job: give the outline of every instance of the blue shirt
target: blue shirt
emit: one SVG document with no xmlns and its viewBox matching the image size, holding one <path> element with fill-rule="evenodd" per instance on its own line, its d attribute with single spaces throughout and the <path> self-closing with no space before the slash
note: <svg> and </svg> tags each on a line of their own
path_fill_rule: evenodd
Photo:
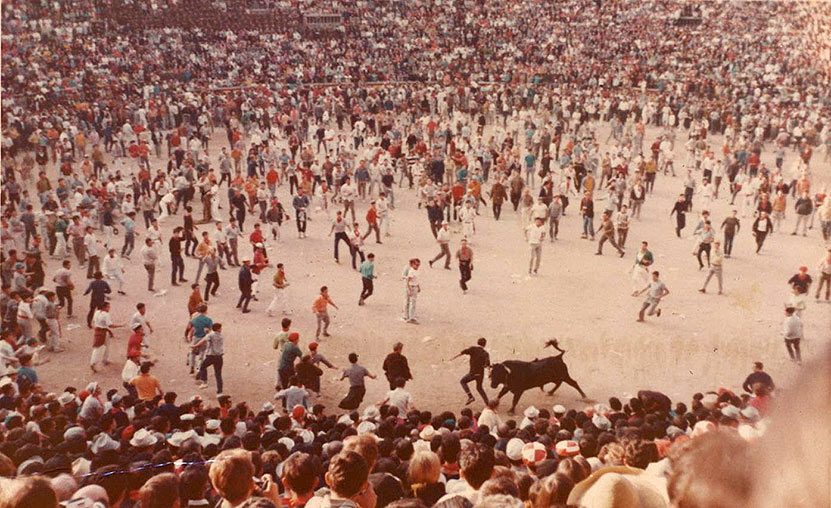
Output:
<svg viewBox="0 0 831 508">
<path fill-rule="evenodd" d="M 90 282 L 87 289 L 84 293 L 84 295 L 91 293 L 91 304 L 100 305 L 105 301 L 105 295 L 111 293 L 110 287 L 107 282 L 101 279 L 97 279 Z"/>
<path fill-rule="evenodd" d="M 135 223 L 131 218 L 127 217 L 121 220 L 121 222 L 124 228 L 125 234 L 133 234 L 135 227 Z"/>
</svg>

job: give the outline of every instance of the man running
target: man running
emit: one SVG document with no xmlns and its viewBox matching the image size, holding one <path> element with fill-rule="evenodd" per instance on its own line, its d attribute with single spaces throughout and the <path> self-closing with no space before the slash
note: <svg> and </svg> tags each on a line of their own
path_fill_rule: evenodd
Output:
<svg viewBox="0 0 831 508">
<path fill-rule="evenodd" d="M 485 338 L 478 338 L 477 345 L 465 349 L 450 359 L 452 361 L 464 355 L 469 355 L 469 372 L 459 381 L 468 397 L 466 404 L 467 406 L 476 400 L 472 394 L 468 386 L 471 381 L 475 381 L 476 390 L 480 395 L 487 406 L 489 400 L 483 388 L 484 372 L 486 367 L 490 366 L 489 354 L 485 349 L 487 342 Z"/>
<path fill-rule="evenodd" d="M 455 255 L 459 262 L 460 278 L 460 285 L 463 291 L 463 294 L 466 294 L 468 289 L 467 282 L 471 279 L 472 275 L 471 273 L 473 269 L 473 251 L 468 245 L 467 239 L 462 238 L 460 248 Z"/>
<path fill-rule="evenodd" d="M 638 322 L 644 322 L 644 312 L 649 309 L 648 315 L 656 314 L 659 318 L 661 314 L 661 310 L 658 306 L 661 300 L 670 293 L 665 284 L 660 280 L 658 271 L 652 271 L 652 281 L 645 287 L 636 293 L 636 297 L 648 291 L 648 295 L 639 313 Z"/>
<path fill-rule="evenodd" d="M 378 277 L 374 273 L 374 261 L 375 257 L 374 253 L 369 253 L 366 260 L 361 264 L 359 269 L 362 280 L 362 291 L 361 291 L 358 304 L 362 307 L 365 303 L 365 300 L 373 294 L 374 288 L 374 278 Z"/>
<path fill-rule="evenodd" d="M 317 327 L 315 337 L 316 342 L 320 340 L 321 330 L 321 325 L 323 325 L 322 330 L 322 335 L 325 337 L 329 337 L 328 329 L 330 322 L 330 317 L 328 313 L 328 305 L 332 305 L 336 310 L 338 307 L 329 296 L 327 285 L 320 288 L 320 294 L 313 303 L 312 310 L 316 316 L 317 322 Z"/>
</svg>

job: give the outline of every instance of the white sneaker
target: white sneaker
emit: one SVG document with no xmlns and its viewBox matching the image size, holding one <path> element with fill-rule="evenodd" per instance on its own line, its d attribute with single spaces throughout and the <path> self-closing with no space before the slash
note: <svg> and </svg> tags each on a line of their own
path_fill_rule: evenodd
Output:
<svg viewBox="0 0 831 508">
<path fill-rule="evenodd" d="M 208 384 L 204 383 L 202 383 L 197 387 L 200 389 L 204 389 L 208 388 Z"/>
</svg>

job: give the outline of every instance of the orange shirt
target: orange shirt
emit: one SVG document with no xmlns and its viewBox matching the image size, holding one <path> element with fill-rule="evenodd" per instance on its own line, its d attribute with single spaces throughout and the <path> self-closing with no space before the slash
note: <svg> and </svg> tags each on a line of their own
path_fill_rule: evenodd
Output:
<svg viewBox="0 0 831 508">
<path fill-rule="evenodd" d="M 321 295 L 314 301 L 313 306 L 313 312 L 318 313 L 326 312 L 328 304 L 332 301 L 328 296 L 323 296 Z"/>
<path fill-rule="evenodd" d="M 156 378 L 148 374 L 141 374 L 133 378 L 129 383 L 136 388 L 139 398 L 144 401 L 149 401 L 153 399 L 158 391 L 162 391 L 160 385 Z"/>
</svg>

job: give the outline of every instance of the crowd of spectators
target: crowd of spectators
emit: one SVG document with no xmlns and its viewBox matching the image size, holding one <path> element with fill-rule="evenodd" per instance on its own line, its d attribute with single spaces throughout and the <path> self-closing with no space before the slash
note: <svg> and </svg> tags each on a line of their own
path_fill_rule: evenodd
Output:
<svg viewBox="0 0 831 508">
<path fill-rule="evenodd" d="M 55 506 L 170 507 L 178 506 L 399 507 L 621 507 L 706 507 L 775 506 L 751 503 L 755 493 L 775 490 L 785 506 L 824 506 L 828 498 L 821 472 L 827 463 L 828 440 L 818 435 L 829 406 L 828 369 L 824 366 L 807 368 L 798 390 L 785 392 L 771 405 L 770 380 L 758 370 L 751 375 L 755 395 L 739 395 L 723 389 L 694 395 L 691 404 L 674 403 L 662 393 L 644 391 L 626 402 L 613 397 L 606 402 L 569 410 L 558 404 L 550 410 L 527 407 L 521 420 L 502 420 L 491 405 L 477 413 L 467 408 L 457 413 L 418 411 L 400 414 L 395 406 L 368 406 L 361 412 L 333 414 L 320 405 L 307 412 L 299 405 L 285 412 L 269 403 L 258 409 L 222 396 L 216 408 L 196 397 L 181 402 L 173 391 L 146 401 L 112 390 L 104 394 L 95 382 L 80 390 L 70 386 L 62 394 L 44 393 L 38 386 L 20 382 L 14 373 L 0 381 L 0 506 L 50 508 Z M 770 457 L 793 468 L 800 481 L 782 487 Z M 794 455 L 819 461 L 799 465 Z"/>
</svg>

